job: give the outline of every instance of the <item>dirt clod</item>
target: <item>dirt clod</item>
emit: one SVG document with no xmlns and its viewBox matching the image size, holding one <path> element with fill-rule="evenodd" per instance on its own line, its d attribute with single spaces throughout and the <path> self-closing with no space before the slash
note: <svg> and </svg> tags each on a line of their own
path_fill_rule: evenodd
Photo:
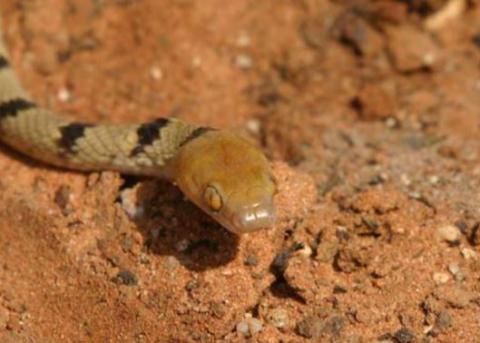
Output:
<svg viewBox="0 0 480 343">
<path fill-rule="evenodd" d="M 437 234 L 440 239 L 452 244 L 458 243 L 459 240 L 461 236 L 461 233 L 457 227 L 453 225 L 448 225 L 444 226 L 441 226 L 437 228 Z"/>
<path fill-rule="evenodd" d="M 437 64 L 440 57 L 440 53 L 438 48 L 431 37 L 426 33 L 417 28 L 406 25 L 408 26 L 397 27 L 393 27 L 388 30 L 387 33 L 389 39 L 388 44 L 388 48 L 391 55 L 393 64 L 400 72 L 408 72 L 417 71 L 425 67 L 429 67 L 430 68 Z M 411 42 L 415 42 L 415 44 L 411 44 Z"/>
<path fill-rule="evenodd" d="M 343 318 L 336 316 L 334 316 L 324 319 L 314 316 L 310 316 L 299 322 L 297 326 L 297 330 L 298 334 L 307 338 L 312 338 L 317 339 L 325 335 L 329 335 L 338 336 L 343 329 L 345 323 Z"/>
<path fill-rule="evenodd" d="M 438 315 L 435 322 L 435 330 L 442 332 L 443 331 L 449 328 L 452 324 L 452 320 L 450 314 L 446 311 L 441 311 Z"/>
<path fill-rule="evenodd" d="M 395 89 L 393 84 L 388 82 L 376 82 L 367 84 L 361 89 L 359 95 L 354 100 L 354 106 L 358 107 L 360 118 L 363 120 L 384 120 L 387 118 L 395 116 L 396 108 L 397 107 L 395 98 Z"/>
</svg>

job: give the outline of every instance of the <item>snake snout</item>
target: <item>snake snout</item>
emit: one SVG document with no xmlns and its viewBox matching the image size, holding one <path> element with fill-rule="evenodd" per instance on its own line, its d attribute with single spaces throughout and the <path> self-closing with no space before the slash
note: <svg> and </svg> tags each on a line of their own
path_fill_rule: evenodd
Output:
<svg viewBox="0 0 480 343">
<path fill-rule="evenodd" d="M 276 218 L 276 214 L 274 205 L 272 200 L 269 200 L 262 202 L 246 207 L 241 211 L 236 214 L 233 220 L 235 228 L 238 233 L 245 233 L 254 231 L 266 228 L 272 226 Z"/>
</svg>

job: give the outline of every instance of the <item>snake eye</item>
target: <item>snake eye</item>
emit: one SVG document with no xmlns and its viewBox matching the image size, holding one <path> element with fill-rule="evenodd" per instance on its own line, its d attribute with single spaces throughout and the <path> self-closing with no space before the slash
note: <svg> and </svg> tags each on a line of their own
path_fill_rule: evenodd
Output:
<svg viewBox="0 0 480 343">
<path fill-rule="evenodd" d="M 216 212 L 220 210 L 221 209 L 223 205 L 223 201 L 221 196 L 216 188 L 212 186 L 209 186 L 205 189 L 204 194 L 204 199 L 210 208 L 212 210 Z"/>
</svg>

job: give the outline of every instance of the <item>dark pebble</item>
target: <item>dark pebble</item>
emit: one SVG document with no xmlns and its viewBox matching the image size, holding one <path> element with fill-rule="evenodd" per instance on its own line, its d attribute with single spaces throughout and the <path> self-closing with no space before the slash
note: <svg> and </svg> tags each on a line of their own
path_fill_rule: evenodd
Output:
<svg viewBox="0 0 480 343">
<path fill-rule="evenodd" d="M 335 285 L 333 291 L 334 294 L 342 294 L 347 293 L 347 289 L 344 287 L 340 285 Z"/>
<path fill-rule="evenodd" d="M 66 216 L 70 213 L 71 213 L 70 202 L 70 198 L 72 191 L 70 186 L 66 185 L 61 185 L 57 190 L 55 193 L 54 198 L 55 203 L 56 203 L 61 210 L 63 215 Z"/>
<path fill-rule="evenodd" d="M 469 240 L 471 244 L 475 246 L 480 245 L 480 223 L 476 223 L 472 228 L 469 236 Z"/>
<path fill-rule="evenodd" d="M 250 255 L 246 258 L 245 263 L 245 265 L 250 266 L 256 266 L 258 265 L 258 261 L 257 257 L 253 256 L 254 255 Z"/>
<path fill-rule="evenodd" d="M 440 333 L 445 331 L 447 329 L 452 325 L 452 322 L 451 317 L 447 311 L 443 310 L 438 315 L 435 321 L 435 324 L 433 328 L 429 333 L 428 331 L 428 336 L 433 337 L 437 337 Z"/>
<path fill-rule="evenodd" d="M 121 284 L 129 286 L 134 286 L 138 284 L 138 280 L 136 275 L 133 273 L 127 270 L 121 270 L 113 279 L 114 283 Z"/>
<path fill-rule="evenodd" d="M 339 336 L 344 327 L 345 323 L 345 319 L 340 316 L 333 316 L 327 320 L 326 321 L 323 330 L 326 334 L 327 333 L 331 334 L 335 336 Z"/>
<path fill-rule="evenodd" d="M 383 334 L 377 337 L 377 340 L 380 341 L 384 341 L 391 340 L 392 338 L 392 337 L 391 333 L 387 333 Z"/>
<path fill-rule="evenodd" d="M 455 222 L 455 226 L 464 234 L 466 233 L 468 229 L 468 225 L 465 221 L 461 220 L 459 220 Z"/>
<path fill-rule="evenodd" d="M 318 327 L 319 327 L 321 322 L 319 318 L 315 317 L 308 317 L 303 320 L 297 324 L 297 326 L 296 330 L 298 334 L 302 336 L 307 338 L 311 338 L 317 335 L 319 330 Z"/>
<path fill-rule="evenodd" d="M 414 342 L 415 338 L 415 335 L 409 330 L 405 328 L 402 328 L 395 332 L 393 336 L 396 342 L 401 343 L 407 343 Z"/>
</svg>

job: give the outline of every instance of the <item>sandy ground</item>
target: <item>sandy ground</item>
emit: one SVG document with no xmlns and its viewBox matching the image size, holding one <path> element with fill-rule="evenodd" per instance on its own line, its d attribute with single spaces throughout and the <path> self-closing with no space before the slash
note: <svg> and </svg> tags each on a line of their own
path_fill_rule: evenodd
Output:
<svg viewBox="0 0 480 343">
<path fill-rule="evenodd" d="M 3 147 L 0 151 L 0 342 L 351 342 L 480 342 L 480 128 L 480 4 L 453 0 L 446 11 L 445 1 L 201 0 L 130 1 L 126 0 L 1 0 L 3 26 L 16 69 L 27 88 L 40 103 L 79 120 L 125 122 L 149 120 L 161 116 L 173 116 L 201 124 L 235 129 L 259 145 L 272 160 L 279 188 L 276 201 L 280 218 L 273 229 L 238 237 L 229 234 L 185 200 L 176 188 L 164 182 L 128 177 L 109 172 L 88 175 L 46 167 Z"/>
</svg>

